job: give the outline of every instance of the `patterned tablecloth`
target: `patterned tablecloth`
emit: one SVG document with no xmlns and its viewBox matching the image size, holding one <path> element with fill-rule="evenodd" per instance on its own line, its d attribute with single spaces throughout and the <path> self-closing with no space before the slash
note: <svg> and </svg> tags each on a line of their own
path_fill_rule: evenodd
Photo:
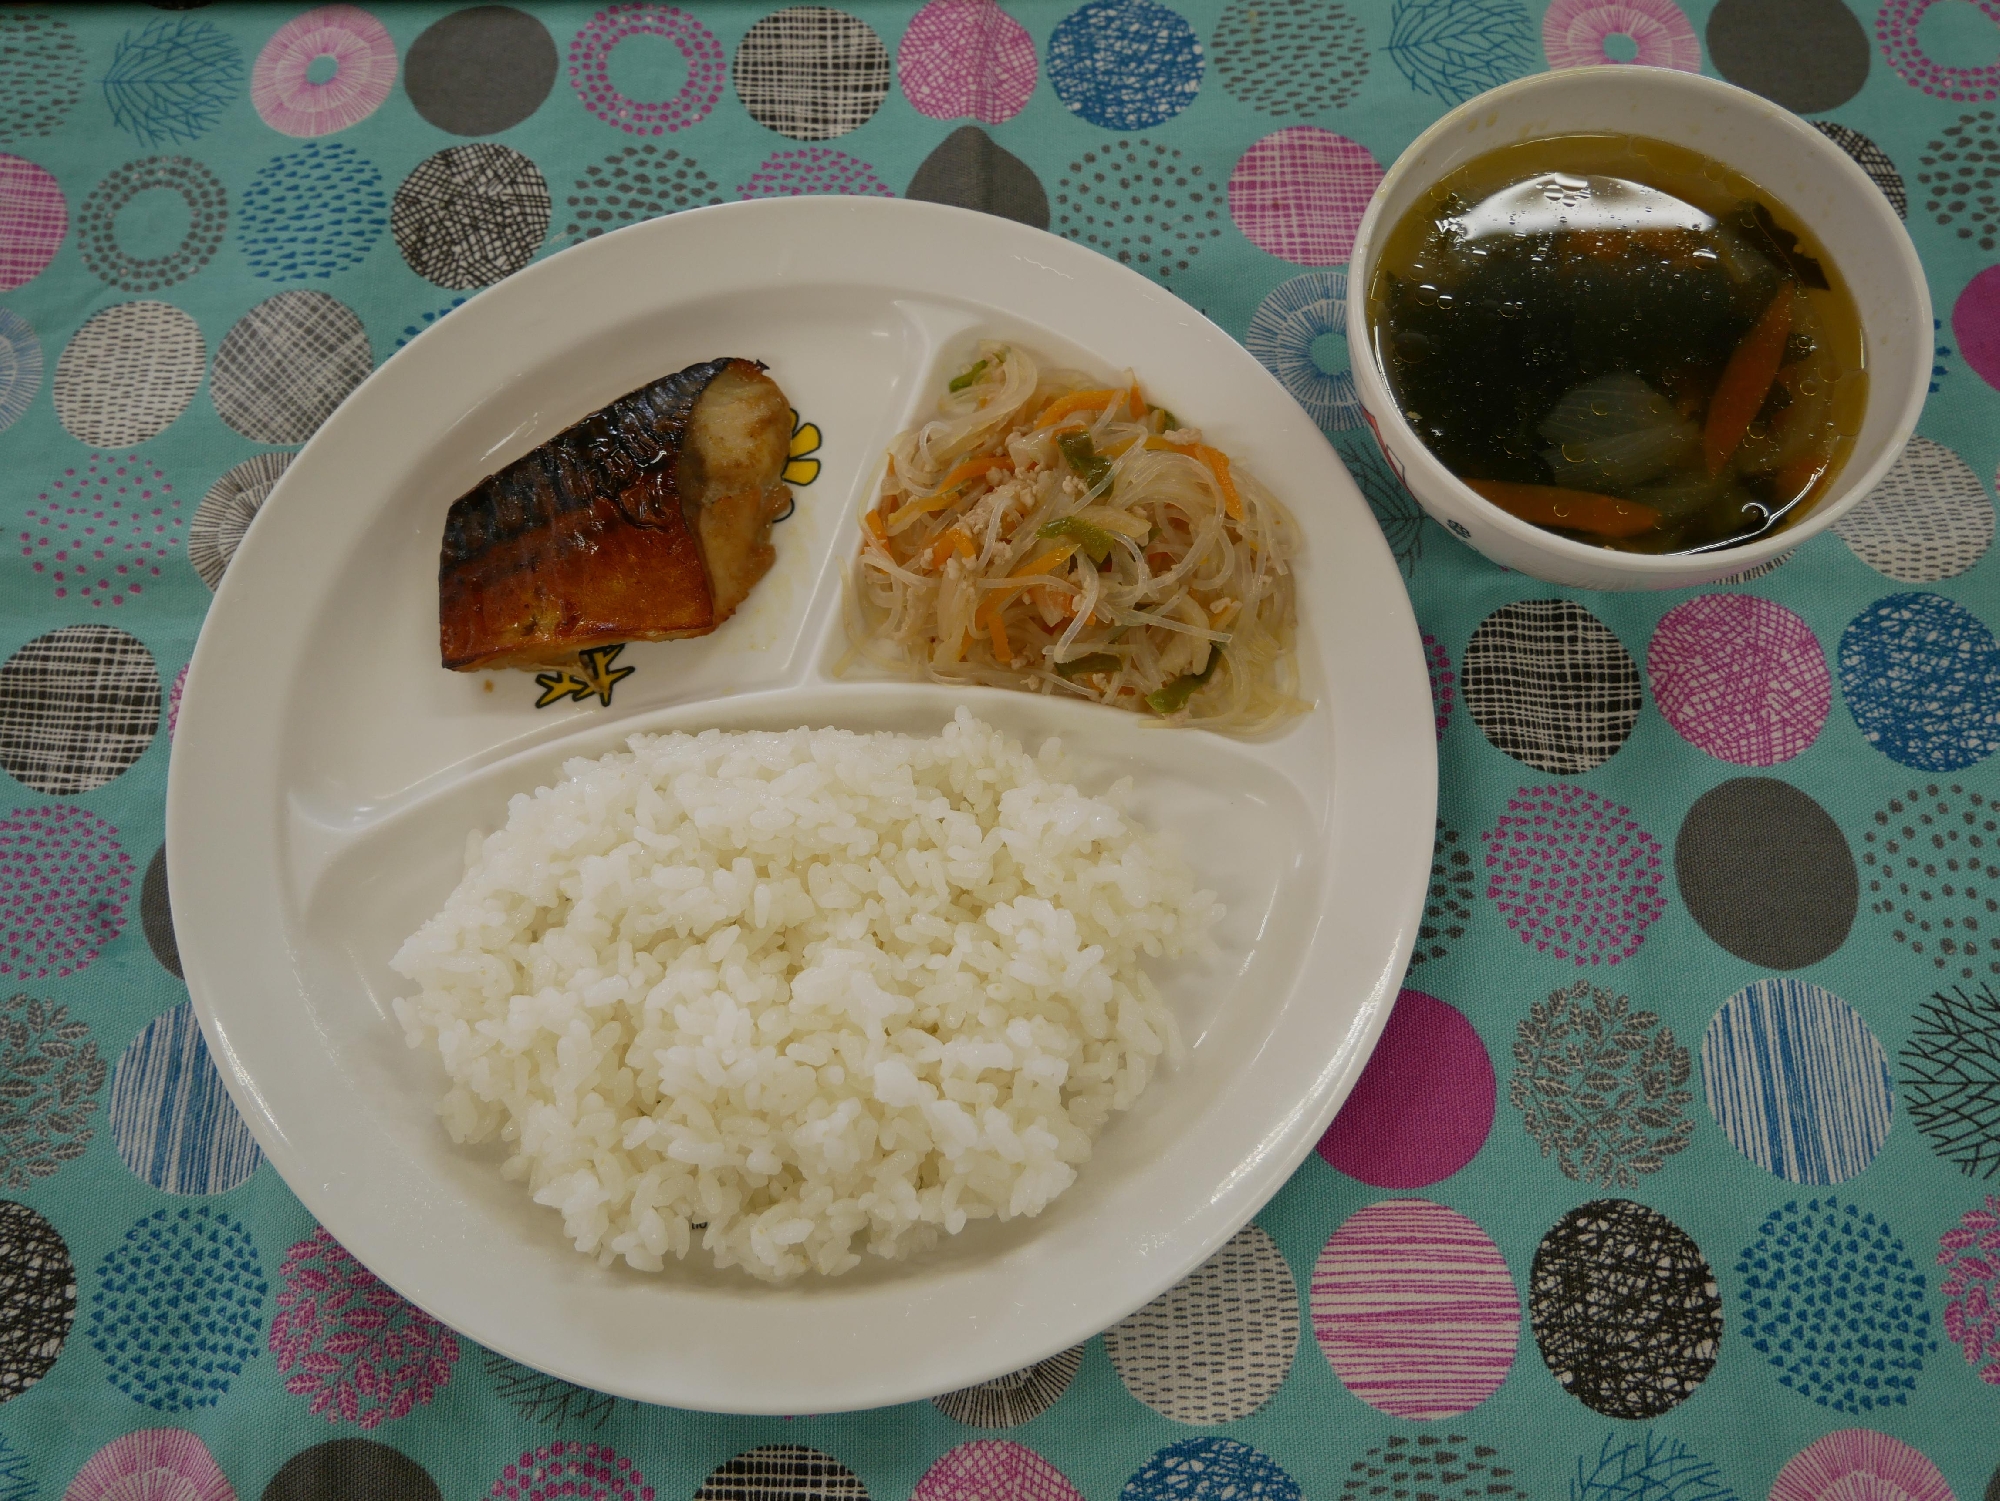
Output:
<svg viewBox="0 0 2000 1501">
<path fill-rule="evenodd" d="M 2000 712 L 2000 577 L 1990 479 L 2000 458 L 2000 5 L 1994 0 L 1718 0 L 953 0 L 772 10 L 760 4 L 0 9 L 0 1066 L 0 1501 L 381 1501 L 812 1497 L 816 1501 L 1472 1501 L 1968 1501 L 2000 1499 Z M 942 199 L 1045 226 L 1155 275 L 1246 342 L 1319 422 L 1367 495 L 1410 583 L 1430 658 L 1444 788 L 1423 941 L 1377 1058 L 1320 1148 L 1255 1223 L 1177 1289 L 1086 1345 L 990 1386 L 884 1412 L 757 1421 L 651 1409 L 561 1384 L 478 1348 L 397 1298 L 316 1225 L 266 1165 L 220 1087 L 180 981 L 161 859 L 163 789 L 182 671 L 233 545 L 295 450 L 377 361 L 528 260 L 637 219 L 740 197 L 826 191 Z M 1578 595 L 1495 569 L 1421 517 L 1366 442 L 1342 343 L 1344 261 L 1381 168 L 1447 106 L 1526 72 L 1613 60 L 1713 71 L 1810 116 L 1907 216 L 1940 312 L 1932 400 L 1908 453 L 1861 509 L 1761 578 L 1681 595 Z"/>
</svg>

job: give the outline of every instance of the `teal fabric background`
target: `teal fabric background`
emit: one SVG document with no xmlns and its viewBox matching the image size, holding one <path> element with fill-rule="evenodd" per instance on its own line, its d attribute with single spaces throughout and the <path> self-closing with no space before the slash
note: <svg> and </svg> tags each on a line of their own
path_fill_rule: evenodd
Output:
<svg viewBox="0 0 2000 1501">
<path fill-rule="evenodd" d="M 311 1446 L 364 1437 L 415 1462 L 443 1495 L 812 1495 L 960 1501 L 1395 1497 L 1842 1501 L 2000 1498 L 2000 1044 L 1985 894 L 2000 734 L 2000 566 L 1988 553 L 2000 432 L 2000 257 L 1993 252 L 2000 8 L 1956 0 L 1849 11 L 1840 0 L 1558 0 L 1553 23 L 1536 0 L 1007 1 L 1025 43 L 981 0 L 941 0 L 913 32 L 914 5 L 850 4 L 895 63 L 872 110 L 866 47 L 826 73 L 847 95 L 780 79 L 751 113 L 731 72 L 764 4 L 636 8 L 686 42 L 715 102 L 639 136 L 592 112 L 571 73 L 595 7 L 539 3 L 485 22 L 507 46 L 411 61 L 450 5 L 333 7 L 363 84 L 391 43 L 396 73 L 321 135 L 252 87 L 290 6 L 8 8 L 0 11 L 0 759 L 0 994 L 1 1179 L 0 1332 L 0 1501 L 156 1496 L 321 1501 L 432 1494 L 378 1449 L 279 1471 Z M 1281 371 L 1355 472 L 1400 556 L 1433 657 L 1442 764 L 1439 872 L 1411 1004 L 1357 1104 L 1232 1250 L 1111 1340 L 1092 1339 L 1056 1399 L 1013 1428 L 978 1429 L 930 1403 L 846 1416 L 742 1419 L 651 1409 L 562 1387 L 442 1331 L 343 1259 L 246 1139 L 191 1028 L 150 863 L 161 846 L 170 700 L 209 601 L 189 540 L 269 474 L 353 380 L 520 256 L 561 250 L 593 168 L 641 141 L 679 154 L 691 203 L 779 181 L 791 151 L 820 187 L 922 191 L 1029 216 L 1035 195 L 1018 170 L 971 176 L 932 154 L 973 123 L 1040 183 L 1054 232 L 1086 237 L 1085 153 L 1172 151 L 1207 184 L 1197 250 L 1167 283 Z M 1911 456 L 1857 518 L 1758 579 L 1674 595 L 1584 595 L 1502 572 L 1455 542 L 1394 488 L 1344 399 L 1329 294 L 1370 175 L 1459 98 L 1572 55 L 1601 34 L 1610 50 L 1734 77 L 1823 122 L 1907 208 L 1940 320 L 1934 391 Z M 1568 810 L 1576 875 L 1525 942 L 1509 895 L 1511 819 L 1539 800 Z M 1437 1306 L 1438 1352 L 1364 1350 L 1343 1256 L 1370 1236 L 1413 1307 Z M 1298 233 L 1285 242 L 1225 188 L 1259 142 L 1294 128 Z M 608 82 L 643 102 L 673 98 L 692 66 L 664 34 L 614 49 Z M 533 171 L 447 199 L 423 164 L 474 139 L 511 147 Z M 157 191 L 92 219 L 93 190 L 146 158 L 186 158 L 191 207 Z M 841 1465 L 776 1481 L 711 1476 L 736 1454 L 804 1444 Z M 261 363 L 227 341 L 252 308 L 299 288 L 336 300 L 271 326 Z M 1562 1015 L 1597 1006 L 1629 1001 L 1594 1066 L 1563 1054 Z M 1557 1152 L 1547 1078 L 1602 1097 Z M 64 518 L 114 533 L 110 558 L 64 557 Z M 568 1442 L 612 1449 L 541 1454 L 567 1474 L 517 1486 L 509 1463 Z M 431 238 L 396 234 L 389 203 L 409 183 Z M 158 397 L 190 325 L 185 403 Z M 67 208 L 60 240 L 37 217 L 53 182 Z M 538 30 L 556 64 L 544 99 L 532 87 Z"/>
</svg>

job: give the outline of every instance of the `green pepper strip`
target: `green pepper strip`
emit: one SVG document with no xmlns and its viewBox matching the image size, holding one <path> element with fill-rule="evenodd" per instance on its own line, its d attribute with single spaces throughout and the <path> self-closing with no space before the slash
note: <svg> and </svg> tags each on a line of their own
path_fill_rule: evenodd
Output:
<svg viewBox="0 0 2000 1501">
<path fill-rule="evenodd" d="M 1210 680 L 1222 655 L 1220 647 L 1212 647 L 1207 663 L 1200 673 L 1184 674 L 1162 688 L 1146 696 L 1145 701 L 1155 712 L 1164 715 L 1175 713 L 1184 708 L 1195 692 Z"/>
<path fill-rule="evenodd" d="M 1098 673 L 1117 671 L 1121 665 L 1121 659 L 1115 654 L 1096 651 L 1070 661 L 1053 664 L 1055 672 L 1066 680 Z"/>
<path fill-rule="evenodd" d="M 1089 490 L 1095 491 L 1104 481 L 1111 469 L 1112 460 L 1097 453 L 1090 435 L 1086 432 L 1063 433 L 1057 440 L 1058 447 L 1070 467 L 1085 483 Z"/>
<path fill-rule="evenodd" d="M 1110 555 L 1116 544 L 1110 533 L 1075 516 L 1069 516 L 1050 521 L 1038 528 L 1037 536 L 1042 539 L 1074 541 L 1094 564 L 1102 564 Z"/>
<path fill-rule="evenodd" d="M 950 381 L 948 388 L 950 392 L 954 393 L 964 390 L 977 382 L 988 366 L 988 361 L 981 359 L 963 373 Z"/>
</svg>

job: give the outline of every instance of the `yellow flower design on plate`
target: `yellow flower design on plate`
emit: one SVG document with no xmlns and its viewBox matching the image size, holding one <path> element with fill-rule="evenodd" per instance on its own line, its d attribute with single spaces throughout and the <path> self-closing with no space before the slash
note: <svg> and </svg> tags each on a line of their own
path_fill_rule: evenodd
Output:
<svg viewBox="0 0 2000 1501">
<path fill-rule="evenodd" d="M 623 643 L 582 650 L 576 667 L 564 667 L 536 675 L 536 683 L 543 690 L 534 707 L 543 708 L 567 698 L 579 702 L 594 696 L 606 707 L 610 706 L 614 689 L 619 682 L 636 671 L 633 667 L 612 668 L 612 664 L 625 648 Z"/>
<path fill-rule="evenodd" d="M 814 457 L 823 443 L 822 434 L 816 424 L 801 421 L 795 409 L 792 413 L 794 428 L 788 447 L 788 460 L 782 472 L 783 481 L 799 486 L 811 485 L 818 477 L 821 469 L 820 461 Z"/>
</svg>

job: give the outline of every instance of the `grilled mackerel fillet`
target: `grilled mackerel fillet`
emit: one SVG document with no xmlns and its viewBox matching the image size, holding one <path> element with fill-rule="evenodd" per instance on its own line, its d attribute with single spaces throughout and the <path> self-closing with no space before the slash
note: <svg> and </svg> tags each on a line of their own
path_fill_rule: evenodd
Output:
<svg viewBox="0 0 2000 1501">
<path fill-rule="evenodd" d="M 583 419 L 474 487 L 449 508 L 438 573 L 441 654 L 444 667 L 460 671 L 556 664 L 600 644 L 704 636 L 728 618 L 774 561 L 769 528 L 790 500 L 781 478 L 791 431 L 790 403 L 759 363 L 727 357 L 693 366 L 640 388 Z"/>
</svg>

